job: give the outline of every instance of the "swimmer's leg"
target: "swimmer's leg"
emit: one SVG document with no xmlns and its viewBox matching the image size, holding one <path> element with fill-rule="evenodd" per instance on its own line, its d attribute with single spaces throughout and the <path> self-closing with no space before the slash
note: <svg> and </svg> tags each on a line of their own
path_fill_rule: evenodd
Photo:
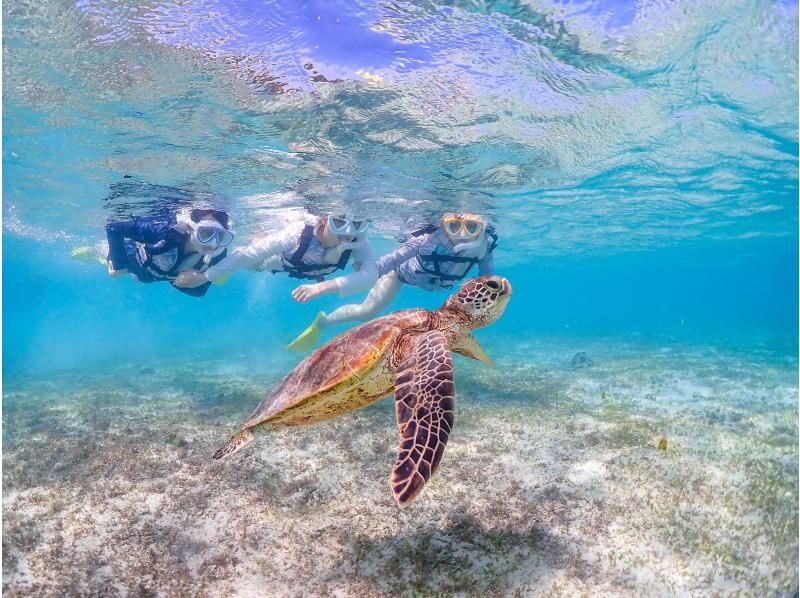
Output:
<svg viewBox="0 0 800 598">
<path fill-rule="evenodd" d="M 402 283 L 393 271 L 379 278 L 375 285 L 361 304 L 353 304 L 343 305 L 330 314 L 321 319 L 319 326 L 324 329 L 328 325 L 357 320 L 366 321 L 379 315 L 396 297 L 402 287 Z"/>
<path fill-rule="evenodd" d="M 394 272 L 392 272 L 378 279 L 375 285 L 369 292 L 365 301 L 360 304 L 352 304 L 341 306 L 329 315 L 320 311 L 312 324 L 287 346 L 288 349 L 302 352 L 307 351 L 314 347 L 319 340 L 322 330 L 329 325 L 356 320 L 366 321 L 376 316 L 388 306 L 397 295 L 402 287 L 402 283 Z"/>
</svg>

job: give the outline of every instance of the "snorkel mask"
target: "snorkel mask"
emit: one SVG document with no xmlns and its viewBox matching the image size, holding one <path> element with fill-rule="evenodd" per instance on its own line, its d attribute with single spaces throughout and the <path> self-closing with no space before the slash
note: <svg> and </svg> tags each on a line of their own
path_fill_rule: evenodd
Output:
<svg viewBox="0 0 800 598">
<path fill-rule="evenodd" d="M 207 265 L 213 259 L 219 255 L 233 242 L 235 235 L 233 232 L 225 228 L 218 222 L 212 219 L 206 219 L 194 224 L 192 228 L 192 236 L 196 243 L 202 247 L 201 252 Z"/>
<path fill-rule="evenodd" d="M 329 229 L 334 235 L 342 237 L 354 237 L 365 232 L 369 225 L 369 221 L 364 219 L 357 219 L 344 215 L 329 215 L 327 218 L 327 225 Z"/>
<path fill-rule="evenodd" d="M 200 245 L 209 245 L 216 241 L 216 244 L 221 247 L 226 247 L 231 244 L 235 236 L 233 232 L 223 227 L 215 221 L 205 221 L 197 224 L 194 230 L 195 238 Z"/>
<path fill-rule="evenodd" d="M 472 214 L 461 214 L 447 213 L 442 218 L 442 228 L 455 244 L 456 243 L 460 245 L 464 243 L 471 243 L 477 241 L 485 230 L 486 226 L 484 219 L 480 216 Z"/>
</svg>

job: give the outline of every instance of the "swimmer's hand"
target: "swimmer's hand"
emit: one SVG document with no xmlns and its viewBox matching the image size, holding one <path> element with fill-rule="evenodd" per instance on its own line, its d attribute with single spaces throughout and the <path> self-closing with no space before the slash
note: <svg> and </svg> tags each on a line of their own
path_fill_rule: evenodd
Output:
<svg viewBox="0 0 800 598">
<path fill-rule="evenodd" d="M 115 270 L 110 260 L 107 263 L 108 272 L 110 276 L 115 277 L 120 277 L 125 275 L 129 272 L 125 269 Z"/>
<path fill-rule="evenodd" d="M 292 291 L 292 298 L 299 303 L 304 303 L 319 296 L 336 290 L 337 286 L 334 281 L 325 281 L 315 284 L 309 284 L 301 285 Z"/>
<path fill-rule="evenodd" d="M 178 275 L 174 282 L 174 286 L 181 288 L 194 288 L 200 286 L 209 282 L 204 273 L 193 270 L 188 270 Z"/>
</svg>

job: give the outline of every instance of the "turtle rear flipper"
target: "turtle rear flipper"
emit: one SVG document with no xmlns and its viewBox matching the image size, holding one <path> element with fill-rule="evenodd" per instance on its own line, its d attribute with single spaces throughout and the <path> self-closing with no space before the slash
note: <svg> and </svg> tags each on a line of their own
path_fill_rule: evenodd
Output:
<svg viewBox="0 0 800 598">
<path fill-rule="evenodd" d="M 250 427 L 234 434 L 227 444 L 216 451 L 211 458 L 214 460 L 221 460 L 236 452 L 251 442 L 255 437 Z"/>
<path fill-rule="evenodd" d="M 393 468 L 391 481 L 393 495 L 399 506 L 405 507 L 417 496 L 436 469 L 440 461 L 453 424 L 454 391 L 452 358 L 444 333 L 434 330 L 417 337 L 412 353 L 398 366 L 395 382 L 396 418 L 401 437 L 397 460 Z"/>
</svg>

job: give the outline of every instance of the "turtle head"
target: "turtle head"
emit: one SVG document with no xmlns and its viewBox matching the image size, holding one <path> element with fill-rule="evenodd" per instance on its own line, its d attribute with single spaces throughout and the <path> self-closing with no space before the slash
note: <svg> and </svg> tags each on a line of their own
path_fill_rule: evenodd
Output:
<svg viewBox="0 0 800 598">
<path fill-rule="evenodd" d="M 471 279 L 464 283 L 460 289 L 448 299 L 443 306 L 444 310 L 454 313 L 468 328 L 478 328 L 487 326 L 499 318 L 503 313 L 512 293 L 512 288 L 508 280 L 500 276 L 490 275 Z"/>
</svg>

